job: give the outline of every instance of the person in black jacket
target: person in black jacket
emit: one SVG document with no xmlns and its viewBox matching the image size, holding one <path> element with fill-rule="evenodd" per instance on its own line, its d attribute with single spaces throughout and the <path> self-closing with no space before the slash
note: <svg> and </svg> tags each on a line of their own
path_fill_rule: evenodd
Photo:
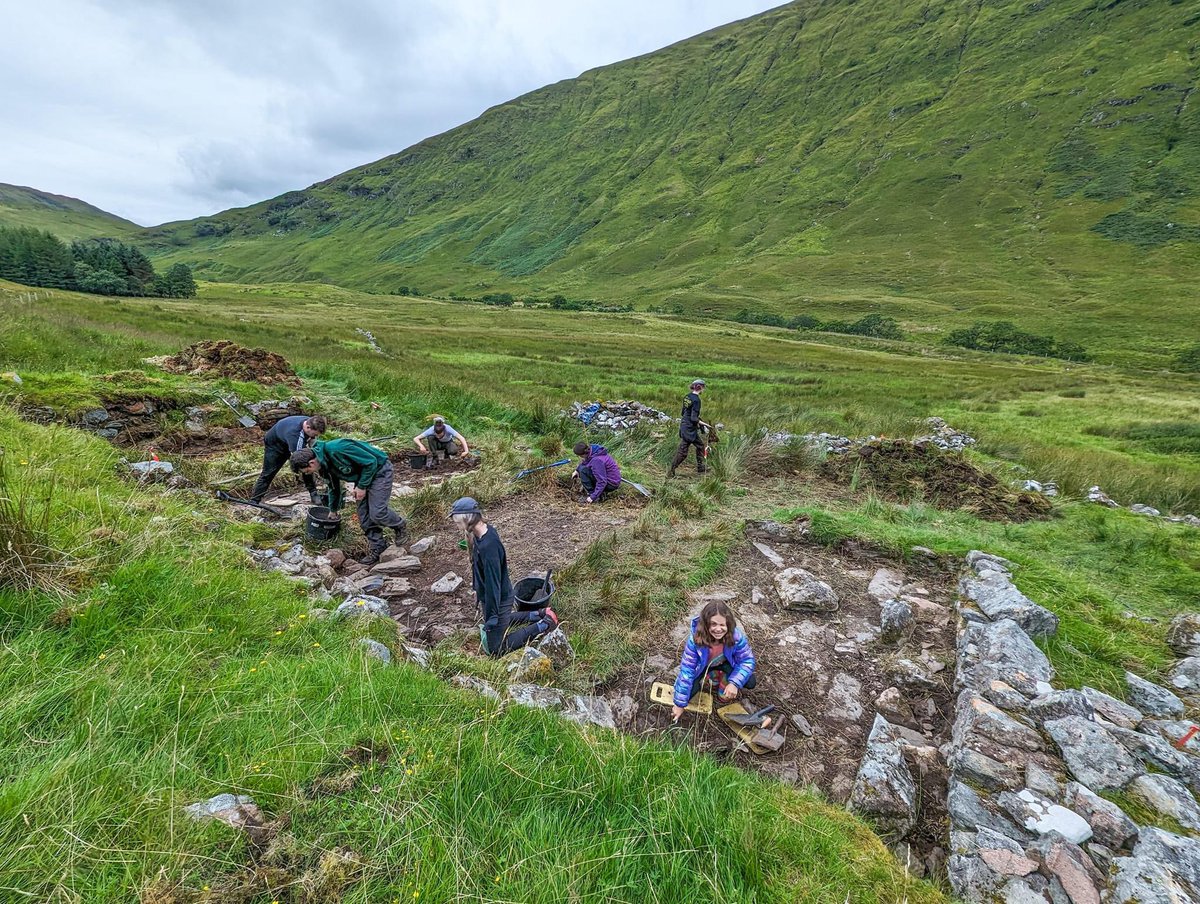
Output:
<svg viewBox="0 0 1200 904">
<path fill-rule="evenodd" d="M 696 448 L 697 472 L 703 475 L 706 471 L 707 445 L 705 439 L 706 426 L 701 419 L 701 394 L 707 385 L 703 379 L 698 379 L 691 384 L 690 391 L 683 403 L 679 432 L 680 442 L 674 459 L 667 474 L 668 479 L 675 477 L 676 468 L 686 461 L 691 446 Z"/>
<path fill-rule="evenodd" d="M 260 503 L 268 491 L 275 476 L 294 452 L 310 447 L 317 438 L 324 434 L 327 425 L 324 417 L 320 415 L 307 416 L 298 415 L 282 418 L 264 436 L 264 456 L 261 474 L 255 483 L 250 499 Z M 321 504 L 322 500 L 317 492 L 316 481 L 312 475 L 304 474 L 302 478 L 310 496 L 310 501 L 315 505 Z"/>
<path fill-rule="evenodd" d="M 513 587 L 509 575 L 505 548 L 496 530 L 484 520 L 481 506 L 474 498 L 463 497 L 453 503 L 450 516 L 467 536 L 470 552 L 473 586 L 483 619 L 480 631 L 481 647 L 487 655 L 499 657 L 524 646 L 531 640 L 554 629 L 560 620 L 551 608 L 529 611 L 515 611 Z"/>
</svg>

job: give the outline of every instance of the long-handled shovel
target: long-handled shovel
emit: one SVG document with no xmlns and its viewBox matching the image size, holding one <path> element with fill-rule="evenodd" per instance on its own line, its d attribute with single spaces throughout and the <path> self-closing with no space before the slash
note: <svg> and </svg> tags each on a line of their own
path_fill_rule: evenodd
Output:
<svg viewBox="0 0 1200 904">
<path fill-rule="evenodd" d="M 217 490 L 215 494 L 216 498 L 234 504 L 252 507 L 262 510 L 276 517 L 283 518 L 286 514 L 281 510 L 274 507 L 233 496 L 222 490 Z"/>
<path fill-rule="evenodd" d="M 245 428 L 256 427 L 257 423 L 253 418 L 247 415 L 241 415 L 233 404 L 225 396 L 219 396 L 220 400 L 231 410 L 238 419 L 239 425 Z"/>
</svg>

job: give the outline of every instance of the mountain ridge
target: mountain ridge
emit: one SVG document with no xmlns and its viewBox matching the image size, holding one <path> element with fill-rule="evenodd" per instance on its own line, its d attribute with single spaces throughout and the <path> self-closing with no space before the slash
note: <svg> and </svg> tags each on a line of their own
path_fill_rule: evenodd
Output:
<svg viewBox="0 0 1200 904">
<path fill-rule="evenodd" d="M 0 226 L 20 226 L 48 230 L 67 240 L 81 238 L 110 236 L 115 237 L 126 237 L 144 228 L 139 225 L 80 199 L 21 185 L 0 183 Z"/>
</svg>

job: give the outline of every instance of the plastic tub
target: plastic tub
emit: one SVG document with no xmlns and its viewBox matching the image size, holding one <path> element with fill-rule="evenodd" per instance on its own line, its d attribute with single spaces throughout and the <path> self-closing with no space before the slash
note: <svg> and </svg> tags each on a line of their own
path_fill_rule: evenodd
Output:
<svg viewBox="0 0 1200 904">
<path fill-rule="evenodd" d="M 330 518 L 331 512 L 328 507 L 314 506 L 308 510 L 306 529 L 307 538 L 317 541 L 326 541 L 331 539 L 339 533 L 341 526 L 341 518 Z"/>
<path fill-rule="evenodd" d="M 546 588 L 544 576 L 532 575 L 517 582 L 514 588 L 514 595 L 517 609 L 524 611 L 530 611 L 545 608 L 554 594 L 556 588 L 552 580 Z"/>
</svg>

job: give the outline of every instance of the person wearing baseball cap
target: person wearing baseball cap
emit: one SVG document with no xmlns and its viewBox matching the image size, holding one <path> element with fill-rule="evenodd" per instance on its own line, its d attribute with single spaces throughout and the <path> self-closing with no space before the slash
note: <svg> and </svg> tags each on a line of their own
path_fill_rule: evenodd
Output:
<svg viewBox="0 0 1200 904">
<path fill-rule="evenodd" d="M 707 445 L 705 439 L 706 425 L 701 420 L 701 394 L 707 385 L 703 379 L 698 379 L 691 382 L 690 391 L 684 399 L 679 430 L 680 441 L 674 458 L 667 474 L 667 478 L 675 478 L 677 467 L 686 461 L 690 448 L 694 446 L 696 450 L 697 472 L 703 475 L 706 471 Z"/>
<path fill-rule="evenodd" d="M 490 656 L 499 657 L 523 647 L 531 640 L 554 629 L 559 621 L 557 614 L 549 608 L 526 612 L 515 610 L 515 598 L 508 568 L 505 548 L 495 528 L 485 521 L 482 508 L 474 498 L 463 497 L 453 502 L 449 516 L 463 531 L 468 541 L 471 563 L 473 588 L 481 611 L 483 622 L 480 628 L 480 638 L 483 651 Z"/>
</svg>

